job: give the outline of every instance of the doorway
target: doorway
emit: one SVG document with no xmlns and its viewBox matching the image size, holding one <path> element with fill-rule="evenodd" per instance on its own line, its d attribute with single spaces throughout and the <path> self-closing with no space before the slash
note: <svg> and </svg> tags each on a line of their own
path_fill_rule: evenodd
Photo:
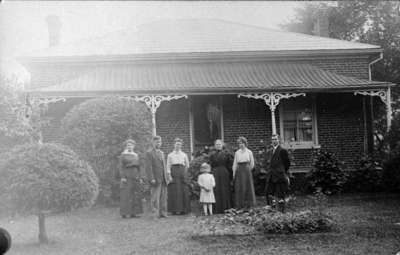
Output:
<svg viewBox="0 0 400 255">
<path fill-rule="evenodd" d="M 193 96 L 191 99 L 192 108 L 193 128 L 192 133 L 193 137 L 193 141 L 194 153 L 204 148 L 204 146 L 211 146 L 216 139 L 223 139 L 223 115 L 222 100 L 222 96 Z"/>
</svg>

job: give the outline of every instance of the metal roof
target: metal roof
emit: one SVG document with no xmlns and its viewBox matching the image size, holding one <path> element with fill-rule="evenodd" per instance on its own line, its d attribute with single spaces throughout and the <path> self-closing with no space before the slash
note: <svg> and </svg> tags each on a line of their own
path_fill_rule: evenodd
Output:
<svg viewBox="0 0 400 255">
<path fill-rule="evenodd" d="M 186 63 L 164 64 L 116 65 L 98 66 L 78 77 L 65 82 L 31 90 L 32 93 L 62 95 L 90 95 L 124 93 L 187 93 L 201 93 L 257 91 L 269 91 L 296 90 L 300 91 L 315 90 L 325 91 L 343 89 L 355 89 L 387 86 L 391 83 L 383 82 L 375 82 L 341 75 L 307 64 L 255 62 L 233 62 L 231 63 Z"/>
<path fill-rule="evenodd" d="M 335 39 L 282 31 L 248 25 L 240 24 L 227 21 L 210 19 L 178 19 L 176 20 L 162 20 L 137 26 L 133 28 L 113 32 L 102 36 L 73 43 L 56 46 L 29 54 L 28 59 L 43 58 L 118 56 L 150 54 L 191 53 L 256 52 L 302 52 L 307 55 L 307 51 L 349 51 L 354 50 L 375 52 L 381 50 L 380 46 Z"/>
</svg>

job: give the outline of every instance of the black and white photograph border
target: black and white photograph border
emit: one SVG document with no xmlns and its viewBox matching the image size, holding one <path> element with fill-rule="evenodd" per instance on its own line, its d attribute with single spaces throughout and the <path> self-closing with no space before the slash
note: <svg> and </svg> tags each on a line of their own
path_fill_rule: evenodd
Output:
<svg viewBox="0 0 400 255">
<path fill-rule="evenodd" d="M 0 8 L 0 254 L 12 255 L 89 254 L 339 254 L 400 254 L 400 20 L 400 2 L 396 1 L 3 1 Z"/>
</svg>

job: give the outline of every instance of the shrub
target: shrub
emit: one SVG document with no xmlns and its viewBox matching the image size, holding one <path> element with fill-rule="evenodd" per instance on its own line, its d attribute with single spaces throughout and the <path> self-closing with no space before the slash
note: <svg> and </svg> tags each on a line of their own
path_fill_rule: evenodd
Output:
<svg viewBox="0 0 400 255">
<path fill-rule="evenodd" d="M 151 138 L 151 116 L 144 104 L 128 99 L 113 97 L 107 97 L 88 100 L 70 110 L 62 120 L 63 142 L 69 146 L 86 160 L 90 163 L 100 180 L 100 190 L 99 201 L 109 203 L 118 198 L 119 190 L 119 185 L 115 178 L 115 173 L 118 169 L 118 157 L 123 149 L 123 142 L 129 138 L 134 139 L 137 143 L 139 154 L 145 150 L 149 143 Z"/>
<path fill-rule="evenodd" d="M 69 148 L 63 145 L 55 144 L 38 144 L 34 143 L 15 147 L 11 152 L 4 156 L 0 168 L 0 199 L 2 203 L 7 204 L 12 211 L 24 214 L 35 214 L 39 216 L 39 240 L 42 242 L 47 242 L 47 238 L 44 220 L 45 218 L 44 211 L 57 212 L 63 212 L 72 210 L 77 208 L 91 206 L 94 202 L 98 193 L 98 178 L 88 163 L 82 160 Z"/>
<path fill-rule="evenodd" d="M 387 158 L 384 162 L 383 167 L 383 182 L 385 187 L 388 191 L 392 191 L 399 192 L 400 190 L 400 115 L 398 112 L 393 119 L 391 129 L 387 134 L 385 138 L 389 146 L 390 150 L 387 154 Z"/>
<path fill-rule="evenodd" d="M 209 163 L 210 165 L 210 155 L 215 151 L 215 147 L 211 147 L 205 146 L 204 148 L 194 153 L 194 158 L 190 163 L 189 170 L 188 168 L 189 187 L 191 194 L 191 198 L 194 199 L 199 199 L 200 189 L 197 183 L 197 179 L 199 174 L 201 164 L 204 163 Z M 224 146 L 223 151 L 228 154 L 231 158 L 231 162 L 233 162 L 233 154 L 229 148 L 230 147 Z"/>
<path fill-rule="evenodd" d="M 313 169 L 307 174 L 307 178 L 310 184 L 311 191 L 319 190 L 325 194 L 329 195 L 341 192 L 347 180 L 347 174 L 343 170 L 342 163 L 338 160 L 334 154 L 327 151 L 317 151 L 315 155 Z"/>
<path fill-rule="evenodd" d="M 399 146 L 392 150 L 391 150 L 390 154 L 387 160 L 384 161 L 383 166 L 383 184 L 386 190 L 388 191 L 395 192 L 399 192 L 400 190 L 400 146 Z"/>
<path fill-rule="evenodd" d="M 381 160 L 373 158 L 372 156 L 365 156 L 360 159 L 359 164 L 357 169 L 348 173 L 348 179 L 345 186 L 345 191 L 356 192 L 375 192 L 383 190 L 382 181 L 382 165 Z"/>
</svg>

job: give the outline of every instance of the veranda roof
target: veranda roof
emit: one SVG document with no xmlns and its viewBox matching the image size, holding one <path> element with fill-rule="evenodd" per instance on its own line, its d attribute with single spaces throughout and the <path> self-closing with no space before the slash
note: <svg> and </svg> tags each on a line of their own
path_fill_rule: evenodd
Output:
<svg viewBox="0 0 400 255">
<path fill-rule="evenodd" d="M 267 91 L 326 91 L 347 90 L 366 89 L 386 87 L 392 84 L 385 82 L 379 82 L 349 77 L 330 72 L 308 64 L 255 62 L 234 62 L 230 63 L 191 63 L 122 65 L 97 66 L 92 70 L 74 79 L 58 84 L 28 91 L 33 94 L 39 94 L 63 96 L 95 96 L 103 94 L 122 94 L 179 93 L 191 94 L 210 93 L 233 93 Z"/>
</svg>

